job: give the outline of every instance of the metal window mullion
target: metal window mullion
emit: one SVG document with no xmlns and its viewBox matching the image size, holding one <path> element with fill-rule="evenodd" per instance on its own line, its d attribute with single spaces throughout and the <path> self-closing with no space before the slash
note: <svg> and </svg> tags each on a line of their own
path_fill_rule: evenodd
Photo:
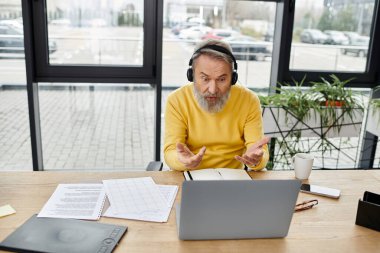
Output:
<svg viewBox="0 0 380 253">
<path fill-rule="evenodd" d="M 43 158 L 42 139 L 41 135 L 40 112 L 39 108 L 38 89 L 38 83 L 34 82 L 29 82 L 28 80 L 27 85 L 28 100 L 29 114 L 30 129 L 31 137 L 31 146 L 32 150 L 33 170 L 36 171 L 43 171 Z"/>
<path fill-rule="evenodd" d="M 154 73 L 156 77 L 155 94 L 155 133 L 154 139 L 155 137 L 154 148 L 154 161 L 161 161 L 160 153 L 161 155 L 161 114 L 162 110 L 161 106 L 162 102 L 162 57 L 163 35 L 162 37 L 163 31 L 163 1 L 156 1 L 156 23 L 155 21 L 156 27 L 156 59 Z"/>
<path fill-rule="evenodd" d="M 32 29 L 33 22 L 32 5 L 31 1 L 27 0 L 22 0 L 22 9 L 24 29 L 25 64 L 26 71 L 28 107 L 29 113 L 30 132 L 33 170 L 36 171 L 43 170 L 43 160 L 42 143 L 41 134 L 40 115 L 38 93 L 38 83 L 34 81 L 35 77 L 33 42 L 33 27 Z"/>
</svg>

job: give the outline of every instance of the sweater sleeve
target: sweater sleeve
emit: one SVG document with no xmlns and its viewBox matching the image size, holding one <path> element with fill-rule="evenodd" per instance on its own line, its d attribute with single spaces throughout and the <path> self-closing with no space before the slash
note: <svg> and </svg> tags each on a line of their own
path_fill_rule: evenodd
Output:
<svg viewBox="0 0 380 253">
<path fill-rule="evenodd" d="M 247 120 L 244 127 L 244 135 L 246 150 L 255 143 L 260 140 L 264 137 L 263 130 L 262 114 L 260 102 L 256 94 L 251 92 L 251 100 L 248 113 Z M 268 146 L 264 144 L 263 149 L 264 153 L 260 163 L 255 166 L 249 167 L 254 170 L 259 170 L 264 169 L 269 159 L 269 155 Z"/>
<path fill-rule="evenodd" d="M 179 103 L 177 103 L 177 99 L 172 93 L 168 98 L 165 111 L 165 132 L 164 151 L 164 155 L 165 161 L 171 169 L 175 170 L 182 171 L 186 170 L 186 168 L 178 159 L 176 148 L 176 144 L 180 142 L 182 143 L 186 143 L 187 135 L 187 123 L 184 119 L 183 115 L 180 111 Z"/>
</svg>

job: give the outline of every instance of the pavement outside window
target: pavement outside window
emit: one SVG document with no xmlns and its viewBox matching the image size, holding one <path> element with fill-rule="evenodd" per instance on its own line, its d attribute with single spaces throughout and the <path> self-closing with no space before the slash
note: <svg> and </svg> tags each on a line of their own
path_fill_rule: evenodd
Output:
<svg viewBox="0 0 380 253">
<path fill-rule="evenodd" d="M 144 169 L 153 158 L 154 120 L 154 90 L 147 85 L 143 87 L 134 87 L 130 86 L 118 87 L 60 86 L 61 87 L 41 86 L 39 92 L 44 165 L 44 170 L 65 169 L 122 169 L 133 170 Z M 0 153 L 0 167 L 9 170 L 31 170 L 32 166 L 30 146 L 30 136 L 26 89 L 5 89 L 0 90 L 0 119 L 1 125 Z"/>
<path fill-rule="evenodd" d="M 40 86 L 39 94 L 43 148 L 44 170 L 143 170 L 153 158 L 154 142 L 154 114 L 155 108 L 154 89 L 147 85 L 98 85 L 88 86 L 88 84 L 75 86 L 67 84 L 58 85 L 54 84 L 45 84 Z M 0 87 L 0 170 L 19 170 L 32 171 L 32 165 L 27 95 L 25 86 L 9 86 Z M 339 138 L 333 142 L 348 147 L 353 146 L 352 150 L 344 149 L 348 156 L 336 151 L 325 153 L 324 166 L 334 168 L 355 168 L 358 164 L 358 138 L 340 140 Z M 167 95 L 174 89 L 164 89 L 162 93 L 162 109 L 161 120 L 162 124 L 161 139 L 161 150 L 163 145 L 164 129 L 164 114 Z M 380 150 L 378 149 L 375 159 L 375 166 L 380 163 Z M 278 170 L 290 168 L 279 163 L 274 169 Z M 315 166 L 320 166 L 317 157 Z M 168 168 L 164 164 L 164 170 Z M 320 157 L 320 153 L 315 156 Z"/>
</svg>

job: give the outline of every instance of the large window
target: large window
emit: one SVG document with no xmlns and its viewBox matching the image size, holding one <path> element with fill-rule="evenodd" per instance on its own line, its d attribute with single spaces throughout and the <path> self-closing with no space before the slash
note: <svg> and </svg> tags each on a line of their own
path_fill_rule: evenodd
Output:
<svg viewBox="0 0 380 253">
<path fill-rule="evenodd" d="M 41 82 L 59 82 L 67 80 L 74 82 L 87 82 L 124 83 L 128 82 L 143 83 L 156 83 L 156 58 L 158 42 L 155 38 L 157 29 L 156 14 L 158 2 L 152 0 L 140 1 L 127 0 L 112 2 L 99 0 L 91 1 L 73 0 L 69 1 L 41 0 L 26 4 L 32 11 L 33 22 L 32 27 L 34 34 L 32 38 L 35 58 L 34 64 L 36 81 Z"/>
<path fill-rule="evenodd" d="M 164 7 L 163 58 L 163 86 L 169 88 L 179 87 L 188 82 L 186 78 L 186 72 L 189 60 L 192 55 L 196 43 L 210 38 L 224 40 L 230 44 L 238 63 L 239 82 L 244 85 L 250 88 L 268 88 L 271 66 L 273 31 L 276 6 L 275 2 L 253 1 L 190 1 L 180 2 L 172 0 L 164 0 Z"/>
<path fill-rule="evenodd" d="M 21 0 L 13 0 L 2 6 L 0 3 L 0 85 L 7 85 L 11 84 L 14 85 L 25 84 L 26 80 L 25 70 L 23 25 L 21 10 Z"/>
<path fill-rule="evenodd" d="M 325 71 L 342 72 L 363 72 L 367 71 L 367 65 L 368 53 L 371 37 L 371 29 L 374 10 L 375 0 L 304 0 L 297 0 L 295 7 L 294 27 L 290 61 L 290 69 L 295 70 Z"/>
<path fill-rule="evenodd" d="M 155 159 L 155 130 L 155 111 L 160 109 L 153 104 L 160 95 L 158 74 L 162 69 L 155 63 L 161 50 L 157 50 L 159 42 L 155 39 L 159 35 L 157 23 L 157 12 L 161 5 L 155 1 L 149 0 L 136 2 L 131 0 L 115 1 L 105 1 L 101 0 L 91 1 L 71 0 L 67 1 L 41 0 L 41 1 L 22 1 L 23 12 L 28 22 L 24 22 L 25 37 L 26 67 L 28 71 L 27 86 L 32 127 L 31 143 L 33 158 L 33 170 L 70 169 L 145 169 L 148 162 Z"/>
<path fill-rule="evenodd" d="M 21 10 L 21 0 L 11 0 L 0 2 L 0 170 L 32 170 L 32 163 L 28 109 L 28 103 L 25 83 L 26 83 L 24 51 L 24 45 L 23 26 Z"/>
<path fill-rule="evenodd" d="M 154 133 L 153 129 L 154 123 L 154 89 L 147 85 L 138 85 L 92 84 L 91 86 L 82 84 L 47 84 L 40 84 L 40 103 L 44 166 L 44 170 L 67 169 L 94 169 L 105 170 L 120 169 L 139 170 L 144 169 L 149 162 L 153 160 Z"/>
<path fill-rule="evenodd" d="M 80 64 L 103 65 L 136 65 L 141 66 L 143 63 L 143 41 L 144 1 L 131 1 L 127 0 L 119 1 L 96 1 L 74 0 L 70 1 L 48 0 L 47 4 L 49 45 L 49 59 L 51 64 Z"/>
<path fill-rule="evenodd" d="M 354 78 L 349 86 L 369 88 L 378 84 L 380 50 L 376 47 L 379 42 L 379 2 L 375 0 L 299 0 L 295 1 L 265 0 L 257 1 L 213 0 L 209 1 L 193 0 L 178 1 L 174 0 L 146 0 L 142 1 L 128 0 L 113 1 L 97 0 L 92 1 L 76 0 L 43 0 L 33 1 L 9 0 L 0 2 L 0 169 L 15 169 L 26 170 L 42 168 L 36 160 L 44 162 L 45 169 L 142 169 L 150 161 L 156 158 L 162 145 L 158 140 L 164 137 L 159 124 L 163 114 L 167 95 L 173 90 L 187 83 L 186 71 L 196 43 L 209 38 L 224 40 L 230 43 L 238 63 L 239 83 L 259 93 L 266 94 L 270 85 L 295 79 L 299 81 L 306 75 L 309 82 L 334 73 L 343 80 Z M 352 157 L 358 156 L 358 141 L 354 139 L 355 153 Z M 338 164 L 345 166 L 345 161 L 338 160 Z M 375 163 L 379 163 L 378 149 Z"/>
<path fill-rule="evenodd" d="M 276 2 L 258 1 L 234 1 L 230 0 L 224 1 L 217 0 L 209 1 L 186 1 L 164 0 L 163 56 L 162 63 L 162 79 L 163 93 L 162 108 L 164 113 L 167 95 L 174 89 L 182 86 L 188 82 L 186 75 L 189 60 L 193 53 L 196 43 L 209 39 L 218 39 L 228 42 L 231 46 L 238 65 L 239 83 L 256 91 L 264 93 L 268 92 L 272 59 L 272 47 L 276 6 Z M 164 120 L 162 116 L 162 130 L 161 135 L 163 144 L 164 127 Z"/>
</svg>

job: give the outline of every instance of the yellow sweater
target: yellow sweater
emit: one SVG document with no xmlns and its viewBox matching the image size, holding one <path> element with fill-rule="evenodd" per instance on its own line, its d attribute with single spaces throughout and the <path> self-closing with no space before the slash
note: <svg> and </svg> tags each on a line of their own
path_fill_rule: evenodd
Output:
<svg viewBox="0 0 380 253">
<path fill-rule="evenodd" d="M 242 168 L 245 166 L 235 159 L 235 155 L 241 155 L 253 144 L 257 141 L 263 138 L 262 116 L 260 102 L 256 94 L 244 87 L 239 85 L 235 85 L 231 87 L 230 96 L 224 108 L 219 113 L 210 113 L 201 108 L 194 96 L 193 89 L 194 85 L 191 83 L 176 90 L 168 96 L 165 115 L 165 136 L 164 153 L 165 161 L 171 169 L 178 170 L 186 170 L 185 166 L 178 161 L 176 147 L 177 142 L 186 144 L 195 155 L 204 145 L 207 149 L 200 164 L 196 169 L 211 168 Z M 260 170 L 266 166 L 269 156 L 267 145 L 263 147 L 264 155 L 260 163 L 251 169 Z"/>
</svg>

